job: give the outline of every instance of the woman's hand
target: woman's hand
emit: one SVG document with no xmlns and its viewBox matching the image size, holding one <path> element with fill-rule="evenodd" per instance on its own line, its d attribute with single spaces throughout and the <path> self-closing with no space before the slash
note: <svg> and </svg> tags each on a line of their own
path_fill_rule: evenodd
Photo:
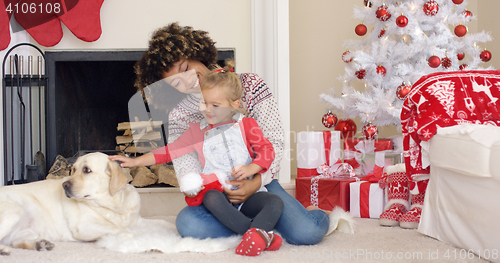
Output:
<svg viewBox="0 0 500 263">
<path fill-rule="evenodd" d="M 231 190 L 224 187 L 224 192 L 225 192 L 230 202 L 236 204 L 244 202 L 252 195 L 261 187 L 261 174 L 256 174 L 253 179 L 249 180 L 233 181 L 226 181 L 227 183 L 238 187 L 239 188 L 235 190 Z"/>
</svg>

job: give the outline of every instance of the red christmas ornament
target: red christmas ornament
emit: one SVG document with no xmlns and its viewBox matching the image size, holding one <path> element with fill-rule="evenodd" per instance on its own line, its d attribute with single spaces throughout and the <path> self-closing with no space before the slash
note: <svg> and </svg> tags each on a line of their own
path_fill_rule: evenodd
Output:
<svg viewBox="0 0 500 263">
<path fill-rule="evenodd" d="M 364 5 L 371 8 L 372 6 L 372 5 L 371 1 L 367 0 L 364 0 Z"/>
<path fill-rule="evenodd" d="M 322 119 L 322 121 L 323 125 L 327 128 L 330 128 L 336 126 L 338 119 L 336 115 L 330 111 L 324 115 Z"/>
<path fill-rule="evenodd" d="M 423 5 L 423 11 L 426 15 L 431 16 L 433 16 L 437 14 L 439 10 L 439 6 L 438 3 L 433 0 L 431 0 L 427 2 Z"/>
<path fill-rule="evenodd" d="M 353 137 L 356 132 L 357 128 L 357 127 L 354 121 L 350 119 L 340 119 L 334 129 L 341 132 L 341 137 L 342 139 L 349 138 Z"/>
<path fill-rule="evenodd" d="M 458 5 L 462 3 L 464 1 L 462 0 L 452 0 L 454 4 L 457 4 Z"/>
<path fill-rule="evenodd" d="M 378 38 L 382 37 L 385 33 L 387 31 L 385 29 L 381 29 L 380 34 L 379 32 Z"/>
<path fill-rule="evenodd" d="M 386 68 L 381 65 L 379 65 L 376 70 L 377 73 L 382 75 L 385 76 L 386 72 Z"/>
<path fill-rule="evenodd" d="M 435 68 L 439 67 L 439 66 L 441 63 L 440 58 L 434 55 L 432 56 L 428 59 L 428 63 L 430 67 Z"/>
<path fill-rule="evenodd" d="M 388 11 L 388 9 L 386 5 L 385 4 L 379 7 L 378 8 L 376 12 L 376 16 L 379 20 L 383 21 L 387 21 L 391 16 L 391 15 Z"/>
<path fill-rule="evenodd" d="M 464 63 L 465 64 L 461 64 L 459 67 L 460 70 L 465 70 L 466 69 L 468 65 Z"/>
<path fill-rule="evenodd" d="M 458 53 L 457 56 L 458 60 L 463 60 L 465 56 L 465 54 L 463 53 Z"/>
<path fill-rule="evenodd" d="M 350 52 L 348 51 L 344 52 L 342 55 L 342 59 L 345 63 L 349 63 L 352 62 L 353 58 L 351 57 L 350 56 Z"/>
<path fill-rule="evenodd" d="M 397 87 L 396 94 L 397 98 L 403 101 L 407 98 L 406 97 L 411 90 L 411 86 L 404 83 Z"/>
<path fill-rule="evenodd" d="M 362 69 L 361 69 L 357 71 L 356 70 L 355 75 L 356 75 L 358 79 L 363 79 L 366 75 L 366 70 Z"/>
<path fill-rule="evenodd" d="M 408 24 L 408 18 L 402 14 L 402 15 L 397 18 L 396 20 L 396 24 L 400 27 L 406 27 Z"/>
<path fill-rule="evenodd" d="M 465 17 L 472 17 L 472 15 L 473 15 L 471 11 L 467 10 L 464 10 L 463 13 Z"/>
<path fill-rule="evenodd" d="M 443 67 L 443 68 L 447 69 L 451 66 L 452 62 L 450 58 L 446 57 L 441 60 L 441 64 Z"/>
<path fill-rule="evenodd" d="M 455 27 L 454 32 L 458 37 L 462 37 L 467 33 L 467 29 L 464 25 L 460 24 L 459 25 Z"/>
<path fill-rule="evenodd" d="M 378 128 L 374 125 L 370 123 L 369 123 L 362 127 L 362 133 L 365 139 L 369 140 L 376 139 L 378 135 Z"/>
<path fill-rule="evenodd" d="M 491 52 L 487 50 L 485 50 L 481 52 L 480 57 L 483 62 L 489 62 L 487 61 L 491 60 L 492 56 Z"/>
<path fill-rule="evenodd" d="M 367 30 L 367 28 L 364 24 L 360 23 L 362 24 L 358 24 L 355 28 L 355 32 L 358 36 L 362 36 L 366 34 Z"/>
</svg>

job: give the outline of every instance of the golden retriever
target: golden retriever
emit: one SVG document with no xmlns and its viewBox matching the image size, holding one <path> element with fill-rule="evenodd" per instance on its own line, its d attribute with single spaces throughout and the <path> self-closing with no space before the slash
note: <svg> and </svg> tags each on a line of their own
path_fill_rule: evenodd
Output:
<svg viewBox="0 0 500 263">
<path fill-rule="evenodd" d="M 132 227 L 136 226 L 139 220 L 140 198 L 135 188 L 129 184 L 118 163 L 109 160 L 107 155 L 103 153 L 91 153 L 78 158 L 74 165 L 70 176 L 62 179 L 51 179 L 25 184 L 0 187 L 0 254 L 6 255 L 10 254 L 10 246 L 17 248 L 45 250 L 51 250 L 54 245 L 50 242 L 63 241 L 95 241 L 106 235 L 114 235 L 127 232 Z"/>
</svg>

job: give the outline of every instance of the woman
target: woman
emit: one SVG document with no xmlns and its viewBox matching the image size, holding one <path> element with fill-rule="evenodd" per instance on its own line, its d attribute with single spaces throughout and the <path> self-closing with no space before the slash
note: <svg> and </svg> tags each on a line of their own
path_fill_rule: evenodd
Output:
<svg viewBox="0 0 500 263">
<path fill-rule="evenodd" d="M 176 22 L 159 29 L 153 34 L 148 50 L 136 65 L 137 78 L 136 83 L 137 88 L 142 89 L 156 82 L 168 80 L 169 84 L 179 91 L 180 102 L 170 109 L 168 127 L 168 142 L 174 141 L 189 127 L 189 123 L 201 121 L 203 117 L 199 111 L 200 90 L 199 85 L 210 71 L 209 67 L 216 62 L 217 52 L 214 41 L 209 37 L 207 32 L 199 30 L 194 30 L 190 27 L 181 27 Z M 258 190 L 263 184 L 269 192 L 280 196 L 284 203 L 284 211 L 275 228 L 288 243 L 300 245 L 309 245 L 318 243 L 327 233 L 331 233 L 336 226 L 330 227 L 330 218 L 327 212 L 317 209 L 309 211 L 302 206 L 297 200 L 286 192 L 274 178 L 279 171 L 279 164 L 283 156 L 284 140 L 284 134 L 276 102 L 270 91 L 262 79 L 257 74 L 239 74 L 244 91 L 242 100 L 246 105 L 246 109 L 250 117 L 255 119 L 261 128 L 264 135 L 273 145 L 275 152 L 275 159 L 266 173 L 257 175 L 251 180 L 231 181 L 230 184 L 237 186 L 237 190 L 224 189 L 231 203 L 237 204 L 243 202 Z M 230 236 L 236 234 L 220 223 L 204 206 L 187 206 L 177 216 L 176 224 L 178 232 L 184 237 L 211 238 Z M 191 172 L 199 172 L 203 170 L 196 156 L 194 152 L 174 160 L 174 166 L 178 176 Z M 188 77 L 195 75 L 196 75 L 195 85 L 186 85 L 194 81 Z"/>
</svg>

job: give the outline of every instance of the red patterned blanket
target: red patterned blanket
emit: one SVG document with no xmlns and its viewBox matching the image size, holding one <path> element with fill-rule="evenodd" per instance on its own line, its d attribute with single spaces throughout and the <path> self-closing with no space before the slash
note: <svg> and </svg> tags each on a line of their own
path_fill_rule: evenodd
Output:
<svg viewBox="0 0 500 263">
<path fill-rule="evenodd" d="M 434 73 L 423 77 L 414 84 L 403 106 L 401 117 L 403 140 L 403 147 L 407 173 L 410 180 L 412 193 L 423 191 L 426 184 L 419 184 L 419 181 L 428 179 L 430 167 L 422 168 L 422 159 L 420 142 L 430 140 L 439 127 L 446 127 L 465 123 L 486 124 L 500 126 L 500 70 L 488 71 L 469 71 Z"/>
</svg>

